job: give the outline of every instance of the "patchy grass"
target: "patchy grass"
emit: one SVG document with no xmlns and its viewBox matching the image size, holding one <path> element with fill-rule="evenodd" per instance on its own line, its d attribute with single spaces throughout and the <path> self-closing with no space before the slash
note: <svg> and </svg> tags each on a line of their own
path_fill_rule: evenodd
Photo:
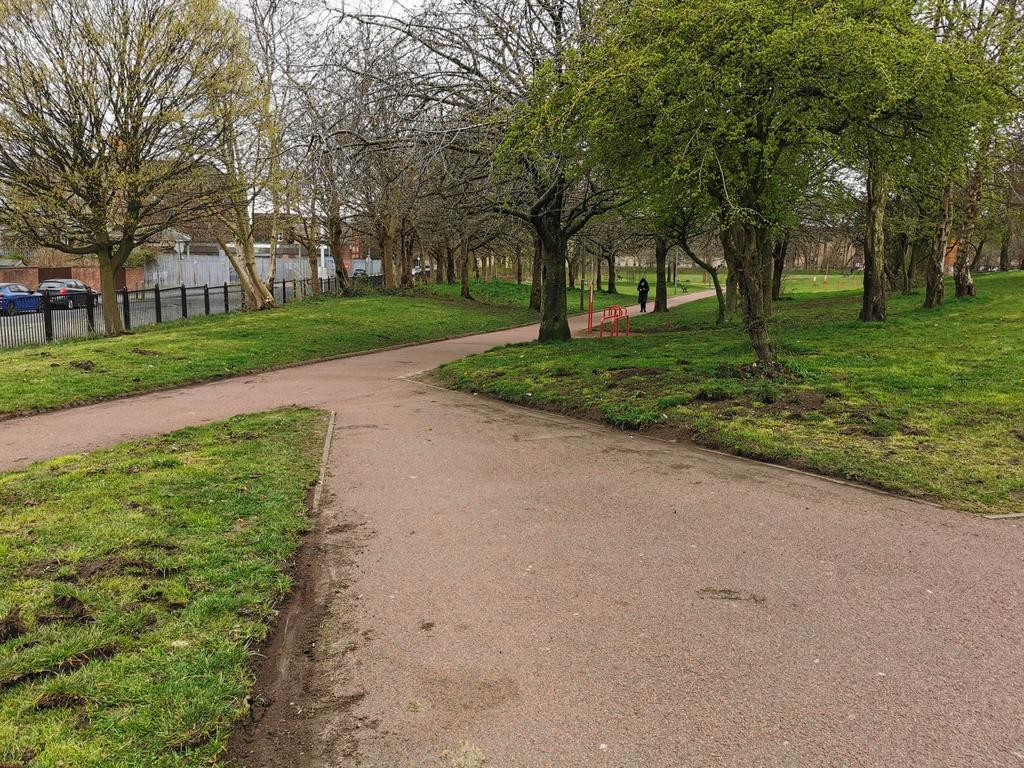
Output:
<svg viewBox="0 0 1024 768">
<path fill-rule="evenodd" d="M 949 301 L 938 311 L 921 310 L 921 296 L 891 296 L 888 323 L 867 325 L 856 321 L 860 298 L 857 293 L 799 294 L 776 305 L 772 331 L 785 365 L 767 376 L 750 366 L 751 352 L 740 327 L 714 328 L 714 301 L 699 302 L 636 321 L 637 334 L 629 338 L 576 340 L 568 344 L 510 346 L 446 365 L 439 374 L 452 386 L 563 412 L 597 418 L 624 428 L 662 430 L 741 455 L 801 467 L 980 512 L 1024 512 L 1024 272 L 980 277 L 978 298 Z"/>
<path fill-rule="evenodd" d="M 130 393 L 136 393 L 404 343 L 425 341 L 472 332 L 485 332 L 532 321 L 535 317 L 524 308 L 424 298 L 374 296 L 345 299 L 328 298 L 291 303 L 273 311 L 204 317 L 145 328 L 120 338 L 72 341 L 44 346 L 0 351 L 0 416 L 63 407 Z"/>
<path fill-rule="evenodd" d="M 61 457 L 0 477 L 0 766 L 132 767 L 209 766 L 226 744 L 231 723 L 246 712 L 245 695 L 254 681 L 249 665 L 254 645 L 266 636 L 273 607 L 290 586 L 283 565 L 295 550 L 306 523 L 306 495 L 317 475 L 326 414 L 306 409 L 289 409 L 232 419 L 90 454 Z"/>
</svg>

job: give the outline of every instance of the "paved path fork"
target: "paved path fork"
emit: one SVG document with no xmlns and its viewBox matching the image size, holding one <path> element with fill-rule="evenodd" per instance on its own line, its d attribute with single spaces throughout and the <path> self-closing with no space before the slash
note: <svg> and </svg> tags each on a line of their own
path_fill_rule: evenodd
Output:
<svg viewBox="0 0 1024 768">
<path fill-rule="evenodd" d="M 533 335 L 520 329 L 250 376 L 0 424 L 0 466 L 13 467 L 34 459 L 288 403 L 316 405 L 338 412 L 327 499 L 315 533 L 326 609 L 312 656 L 315 674 L 293 706 L 299 726 L 276 741 L 290 751 L 269 761 L 253 754 L 249 764 L 386 768 L 471 765 L 474 754 L 486 757 L 488 768 L 677 768 L 681 766 L 1024 766 L 1024 527 L 1011 521 L 994 522 L 792 472 L 434 388 L 406 377 L 451 359 Z"/>
</svg>

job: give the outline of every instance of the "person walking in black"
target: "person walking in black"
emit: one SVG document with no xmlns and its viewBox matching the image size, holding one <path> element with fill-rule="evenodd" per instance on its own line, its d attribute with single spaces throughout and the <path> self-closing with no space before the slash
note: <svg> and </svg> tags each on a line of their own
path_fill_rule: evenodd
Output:
<svg viewBox="0 0 1024 768">
<path fill-rule="evenodd" d="M 646 312 L 646 306 L 650 287 L 646 278 L 642 278 L 638 285 L 638 298 L 641 312 Z"/>
</svg>

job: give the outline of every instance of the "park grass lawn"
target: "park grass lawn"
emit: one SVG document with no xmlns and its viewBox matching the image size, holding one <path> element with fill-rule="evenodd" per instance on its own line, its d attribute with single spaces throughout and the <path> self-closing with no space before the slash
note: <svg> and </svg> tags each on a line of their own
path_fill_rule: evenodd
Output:
<svg viewBox="0 0 1024 768">
<path fill-rule="evenodd" d="M 244 313 L 197 318 L 144 328 L 119 338 L 83 340 L 0 351 L 0 416 L 64 407 L 124 394 L 147 391 L 399 344 L 433 340 L 461 334 L 490 331 L 533 321 L 536 316 L 523 307 L 397 296 L 371 296 L 341 299 L 329 298 L 290 303 L 270 312 Z"/>
<path fill-rule="evenodd" d="M 579 339 L 566 344 L 516 344 L 446 365 L 438 373 L 450 386 L 566 413 L 591 417 L 629 429 L 654 429 L 737 454 L 808 469 L 977 512 L 1024 512 L 1024 272 L 978 277 L 979 295 L 976 299 L 950 300 L 938 311 L 921 310 L 921 296 L 891 296 L 887 323 L 867 325 L 856 321 L 860 294 L 839 292 L 821 296 L 799 291 L 777 304 L 771 330 L 786 367 L 781 374 L 768 379 L 754 373 L 751 350 L 739 325 L 714 328 L 714 300 L 684 305 L 664 315 L 637 319 L 635 336 L 612 339 Z"/>
<path fill-rule="evenodd" d="M 326 423 L 325 413 L 307 409 L 285 409 L 185 430 L 89 454 L 56 458 L 0 477 L 0 766 L 74 766 L 78 768 L 210 766 L 227 741 L 232 723 L 246 712 L 244 699 L 254 680 L 250 663 L 256 644 L 266 637 L 273 607 L 290 587 L 284 568 L 306 526 L 307 495 L 317 476 Z"/>
<path fill-rule="evenodd" d="M 522 307 L 528 306 L 530 291 L 529 281 L 518 285 L 514 281 L 494 280 L 470 280 L 470 293 L 474 300 L 491 305 Z M 614 304 L 631 305 L 637 303 L 636 282 L 619 279 L 617 283 L 617 294 L 594 290 L 594 305 L 597 310 Z M 460 284 L 426 283 L 416 289 L 420 294 L 448 298 L 459 298 L 461 288 Z M 668 287 L 668 296 L 681 294 L 686 290 L 712 289 L 712 284 L 701 284 L 701 273 L 680 273 L 678 293 L 674 292 L 672 282 Z M 567 309 L 570 315 L 586 311 L 587 291 L 584 292 L 584 307 L 580 309 L 580 290 L 570 287 L 567 291 Z M 654 295 L 654 273 L 647 276 L 651 285 L 651 303 Z"/>
</svg>

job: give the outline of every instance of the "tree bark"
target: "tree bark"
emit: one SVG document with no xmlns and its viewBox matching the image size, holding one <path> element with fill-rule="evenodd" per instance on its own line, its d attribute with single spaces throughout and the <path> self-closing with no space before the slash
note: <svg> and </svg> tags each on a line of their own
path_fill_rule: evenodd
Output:
<svg viewBox="0 0 1024 768">
<path fill-rule="evenodd" d="M 883 322 L 886 318 L 886 289 L 884 276 L 885 256 L 885 216 L 888 197 L 885 171 L 873 156 L 869 162 L 867 177 L 866 227 L 864 247 L 864 270 L 862 304 L 860 320 L 864 322 Z"/>
<path fill-rule="evenodd" d="M 116 282 L 115 277 L 117 268 L 114 257 L 112 248 L 108 246 L 98 253 L 98 260 L 100 271 L 100 283 L 102 303 L 102 312 L 104 320 L 104 332 L 106 336 L 116 336 L 124 333 L 122 317 L 118 307 Z"/>
<path fill-rule="evenodd" d="M 1002 236 L 1000 245 L 999 270 L 1003 272 L 1010 271 L 1011 267 L 1010 247 L 1012 234 L 1009 221 L 1007 221 L 1005 230 Z"/>
<path fill-rule="evenodd" d="M 941 196 L 937 222 L 931 250 L 926 268 L 926 294 L 923 308 L 935 308 L 942 305 L 944 298 L 944 264 L 947 253 L 952 201 L 952 184 L 948 183 L 944 186 Z"/>
<path fill-rule="evenodd" d="M 608 267 L 607 294 L 617 294 L 616 279 L 616 259 L 614 249 L 608 253 L 607 259 Z"/>
<path fill-rule="evenodd" d="M 727 312 L 732 313 L 737 311 L 738 307 L 738 294 L 736 274 L 730 267 L 727 272 L 726 287 L 726 306 Z"/>
<path fill-rule="evenodd" d="M 514 261 L 515 277 L 515 281 L 517 285 L 521 285 L 523 272 L 522 267 L 522 243 L 517 239 Z"/>
<path fill-rule="evenodd" d="M 954 266 L 954 278 L 955 296 L 958 298 L 976 296 L 976 288 L 971 269 L 971 259 L 969 251 L 975 228 L 979 210 L 982 185 L 982 171 L 979 163 L 973 171 L 968 181 L 966 200 L 964 211 L 964 224 L 959 241 L 959 246 Z"/>
<path fill-rule="evenodd" d="M 311 248 L 307 246 L 307 258 L 310 269 L 310 283 L 311 295 L 318 298 L 321 294 L 319 278 L 319 256 L 318 249 Z"/>
<path fill-rule="evenodd" d="M 534 252 L 532 261 L 531 278 L 531 288 L 529 304 L 529 310 L 536 312 L 541 312 L 541 305 L 543 282 L 543 263 L 542 248 L 540 236 L 535 234 L 534 241 Z"/>
<path fill-rule="evenodd" d="M 775 243 L 773 251 L 773 264 L 772 281 L 771 298 L 776 301 L 781 298 L 782 279 L 785 267 L 786 258 L 789 242 L 788 233 Z"/>
<path fill-rule="evenodd" d="M 667 239 L 661 236 L 656 236 L 655 245 L 656 288 L 653 313 L 668 312 L 667 301 L 667 282 L 666 269 L 667 257 L 670 247 Z"/>
<path fill-rule="evenodd" d="M 542 274 L 541 319 L 538 339 L 542 342 L 570 340 L 571 336 L 567 318 L 566 271 L 567 244 L 558 221 L 550 220 L 560 217 L 560 211 L 539 217 L 536 221 L 541 247 Z"/>
<path fill-rule="evenodd" d="M 462 252 L 460 260 L 460 295 L 462 299 L 469 300 L 473 300 L 470 292 L 469 271 L 469 264 L 471 256 L 469 252 L 468 243 L 468 238 L 464 238 Z"/>
<path fill-rule="evenodd" d="M 775 351 L 771 343 L 767 323 L 767 307 L 770 302 L 770 293 L 766 296 L 766 286 L 770 292 L 770 249 L 763 245 L 769 236 L 767 230 L 749 222 L 734 221 L 723 228 L 721 234 L 722 245 L 730 271 L 731 279 L 734 275 L 745 329 L 758 361 L 765 363 L 775 362 Z"/>
</svg>

